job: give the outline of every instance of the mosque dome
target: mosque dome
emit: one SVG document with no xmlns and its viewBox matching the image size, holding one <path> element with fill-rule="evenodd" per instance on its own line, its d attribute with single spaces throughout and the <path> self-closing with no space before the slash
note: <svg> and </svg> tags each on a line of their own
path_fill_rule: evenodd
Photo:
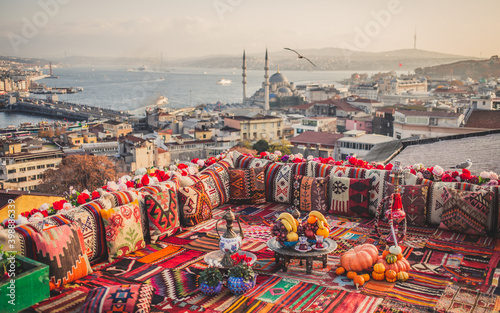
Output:
<svg viewBox="0 0 500 313">
<path fill-rule="evenodd" d="M 282 87 L 278 89 L 278 92 L 284 94 L 292 94 L 292 92 L 290 88 L 288 87 Z"/>
<path fill-rule="evenodd" d="M 272 75 L 269 80 L 271 84 L 272 83 L 288 83 L 288 80 L 285 75 L 279 72 L 279 69 L 278 72 Z"/>
</svg>

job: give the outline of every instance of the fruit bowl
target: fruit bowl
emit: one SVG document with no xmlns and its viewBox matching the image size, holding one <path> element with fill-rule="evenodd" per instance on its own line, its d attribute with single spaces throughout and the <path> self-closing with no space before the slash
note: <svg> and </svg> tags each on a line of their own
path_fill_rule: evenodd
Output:
<svg viewBox="0 0 500 313">
<path fill-rule="evenodd" d="M 294 248 L 297 244 L 300 241 L 287 241 L 283 242 L 280 242 L 280 243 L 283 247 L 290 248 Z"/>
</svg>

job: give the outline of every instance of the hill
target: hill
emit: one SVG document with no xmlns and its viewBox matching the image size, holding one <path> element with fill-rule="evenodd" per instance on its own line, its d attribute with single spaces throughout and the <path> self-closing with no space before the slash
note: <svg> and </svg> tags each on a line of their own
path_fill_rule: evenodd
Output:
<svg viewBox="0 0 500 313">
<path fill-rule="evenodd" d="M 457 76 L 464 78 L 470 77 L 471 78 L 478 79 L 492 77 L 500 77 L 500 59 L 496 55 L 487 60 L 468 60 L 428 67 L 421 69 L 417 69 L 414 71 L 418 71 L 422 70 L 422 74 L 432 77 Z"/>
</svg>

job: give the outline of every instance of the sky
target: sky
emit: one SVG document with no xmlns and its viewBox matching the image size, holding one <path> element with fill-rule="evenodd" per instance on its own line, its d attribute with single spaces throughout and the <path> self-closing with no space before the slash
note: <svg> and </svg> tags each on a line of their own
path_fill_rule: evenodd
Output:
<svg viewBox="0 0 500 313">
<path fill-rule="evenodd" d="M 146 0 L 142 1 L 116 0 L 0 0 L 0 55 L 43 58 L 73 56 L 120 57 L 159 57 L 161 53 L 164 59 L 171 59 L 212 55 L 239 55 L 244 48 L 249 53 L 261 53 L 267 46 L 270 51 L 278 51 L 285 47 L 300 49 L 333 47 L 375 52 L 413 48 L 415 28 L 417 32 L 417 49 L 468 56 L 485 57 L 500 53 L 500 41 L 498 37 L 498 13 L 500 9 L 500 0 L 444 0 L 440 1 L 422 0 L 217 0 Z"/>
</svg>

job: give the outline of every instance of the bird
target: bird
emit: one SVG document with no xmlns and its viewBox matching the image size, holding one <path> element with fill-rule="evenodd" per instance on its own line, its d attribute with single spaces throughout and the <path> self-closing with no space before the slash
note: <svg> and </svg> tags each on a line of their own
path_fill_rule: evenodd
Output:
<svg viewBox="0 0 500 313">
<path fill-rule="evenodd" d="M 469 169 L 472 165 L 472 161 L 469 159 L 468 158 L 465 162 L 458 164 L 452 168 L 461 169 Z"/>
<path fill-rule="evenodd" d="M 284 47 L 286 48 L 283 49 L 291 51 L 297 54 L 299 59 L 304 59 L 311 63 L 312 65 L 316 67 L 316 65 L 310 60 L 306 57 L 301 55 L 301 54 L 296 51 L 292 49 Z"/>
</svg>

